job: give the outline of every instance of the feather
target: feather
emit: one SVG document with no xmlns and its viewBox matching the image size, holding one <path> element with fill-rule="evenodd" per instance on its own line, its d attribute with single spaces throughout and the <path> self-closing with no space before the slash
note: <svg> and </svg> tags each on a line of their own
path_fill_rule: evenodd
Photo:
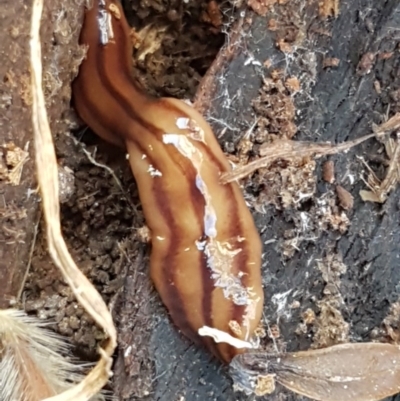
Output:
<svg viewBox="0 0 400 401">
<path fill-rule="evenodd" d="M 0 401 L 39 401 L 58 394 L 71 387 L 82 378 L 82 365 L 73 364 L 67 356 L 69 347 L 62 338 L 46 328 L 46 324 L 35 317 L 27 316 L 24 312 L 14 309 L 0 310 Z"/>
</svg>

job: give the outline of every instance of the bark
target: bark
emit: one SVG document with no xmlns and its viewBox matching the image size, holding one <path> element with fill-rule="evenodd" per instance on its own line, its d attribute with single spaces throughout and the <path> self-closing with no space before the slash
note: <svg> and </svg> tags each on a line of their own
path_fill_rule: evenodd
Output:
<svg viewBox="0 0 400 401">
<path fill-rule="evenodd" d="M 399 39 L 400 7 L 397 1 L 374 2 L 370 0 L 344 1 L 340 2 L 340 15 L 323 19 L 318 13 L 317 3 L 306 5 L 304 1 L 296 1 L 277 7 L 265 17 L 246 11 L 241 35 L 232 34 L 236 41 L 235 57 L 227 57 L 227 63 L 218 59 L 218 72 L 204 81 L 197 101 L 218 133 L 227 128 L 220 141 L 227 151 L 232 150 L 240 137 L 256 121 L 252 102 L 259 94 L 263 76 L 269 77 L 271 70 L 281 68 L 290 76 L 297 77 L 301 83 L 301 92 L 295 97 L 297 140 L 341 142 L 358 138 L 371 132 L 373 123 L 382 123 L 388 110 L 390 115 L 399 110 L 400 59 L 397 44 Z M 379 331 L 384 319 L 391 316 L 390 309 L 399 298 L 399 188 L 395 187 L 384 204 L 362 202 L 358 191 L 367 188 L 361 178 L 365 169 L 356 156 L 363 156 L 382 179 L 387 167 L 377 160 L 377 155 L 385 155 L 379 142 L 373 139 L 345 153 L 329 158 L 334 161 L 336 180 L 354 196 L 354 207 L 346 213 L 351 222 L 345 233 L 330 229 L 310 232 L 309 238 L 300 242 L 297 250 L 290 259 L 283 256 L 287 231 L 294 229 L 303 212 L 318 220 L 313 214 L 316 206 L 334 187 L 322 180 L 322 165 L 326 158 L 319 159 L 315 172 L 318 176 L 316 194 L 299 208 L 277 208 L 269 204 L 265 214 L 253 212 L 264 243 L 263 275 L 265 286 L 265 318 L 270 326 L 278 325 L 280 334 L 277 346 L 291 351 L 308 349 L 311 345 L 321 346 L 330 341 L 341 341 L 329 329 L 342 334 L 345 341 L 365 341 L 386 336 Z M 163 400 L 179 399 L 194 400 L 244 400 L 253 398 L 233 393 L 227 369 L 211 359 L 205 352 L 192 345 L 178 334 L 165 317 L 160 320 L 153 332 L 152 344 L 157 380 L 152 399 Z M 333 279 L 323 275 L 318 267 L 318 261 L 326 262 L 329 257 L 336 258 L 344 264 L 346 270 Z M 303 400 L 279 387 L 268 399 Z M 318 315 L 313 324 L 306 325 L 304 334 L 299 329 L 306 319 L 303 314 L 309 307 Z M 292 53 L 282 53 L 276 44 L 282 39 L 291 46 Z M 339 66 L 327 68 L 325 59 L 339 58 Z M 266 28 L 274 18 L 280 29 L 273 31 Z M 343 299 L 332 310 L 332 296 Z M 295 40 L 291 42 L 290 31 L 298 27 Z M 298 309 L 289 308 L 293 301 L 299 301 Z M 269 70 L 263 66 L 267 59 L 273 65 Z"/>
</svg>

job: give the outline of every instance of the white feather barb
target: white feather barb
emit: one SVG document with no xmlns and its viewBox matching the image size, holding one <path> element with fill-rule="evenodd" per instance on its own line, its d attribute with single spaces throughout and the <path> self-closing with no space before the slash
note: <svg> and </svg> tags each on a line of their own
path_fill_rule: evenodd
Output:
<svg viewBox="0 0 400 401">
<path fill-rule="evenodd" d="M 59 394 L 70 387 L 81 379 L 81 366 L 73 364 L 66 356 L 68 347 L 61 337 L 47 329 L 45 324 L 37 318 L 28 316 L 22 311 L 12 309 L 0 310 L 0 401 L 38 401 Z"/>
</svg>

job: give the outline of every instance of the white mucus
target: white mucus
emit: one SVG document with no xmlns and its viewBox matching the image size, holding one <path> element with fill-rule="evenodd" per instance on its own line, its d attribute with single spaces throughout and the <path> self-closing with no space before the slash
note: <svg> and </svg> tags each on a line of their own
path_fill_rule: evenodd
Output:
<svg viewBox="0 0 400 401">
<path fill-rule="evenodd" d="M 106 9 L 106 4 L 104 0 L 100 0 L 100 8 L 98 12 L 97 23 L 98 21 L 98 26 L 100 33 L 100 42 L 103 46 L 104 45 L 108 44 L 114 37 L 114 35 L 111 20 L 111 16 L 107 10 Z"/>
<path fill-rule="evenodd" d="M 223 342 L 228 344 L 238 349 L 247 348 L 251 349 L 256 347 L 251 343 L 234 337 L 228 333 L 208 326 L 202 326 L 198 331 L 199 336 L 208 336 L 213 338 L 215 342 L 219 343 Z"/>
<path fill-rule="evenodd" d="M 203 251 L 207 258 L 207 264 L 214 282 L 214 286 L 221 288 L 226 299 L 230 299 L 234 304 L 245 306 L 243 321 L 243 325 L 247 330 L 246 338 L 248 337 L 250 322 L 255 317 L 256 307 L 260 299 L 253 291 L 253 289 L 245 287 L 242 283 L 243 272 L 240 272 L 236 275 L 232 273 L 232 268 L 234 264 L 234 259 L 243 249 L 232 245 L 229 241 L 222 242 L 217 240 L 217 215 L 213 205 L 213 201 L 206 183 L 201 174 L 201 169 L 203 161 L 203 156 L 201 152 L 192 142 L 193 138 L 183 135 L 172 133 L 167 133 L 163 135 L 163 142 L 168 145 L 172 145 L 184 156 L 189 159 L 197 173 L 195 181 L 196 186 L 204 198 L 205 202 L 203 221 L 204 221 L 204 234 L 207 238 L 202 241 L 195 241 L 195 245 L 199 251 Z M 239 237 L 236 242 L 241 242 L 246 239 Z"/>
<path fill-rule="evenodd" d="M 162 173 L 158 170 L 156 169 L 150 164 L 147 171 L 149 172 L 152 177 L 161 176 L 162 176 Z"/>
<path fill-rule="evenodd" d="M 179 129 L 183 130 L 185 129 L 189 129 L 190 127 L 189 122 L 190 124 L 190 119 L 186 117 L 178 117 L 176 121 L 176 125 Z"/>
</svg>

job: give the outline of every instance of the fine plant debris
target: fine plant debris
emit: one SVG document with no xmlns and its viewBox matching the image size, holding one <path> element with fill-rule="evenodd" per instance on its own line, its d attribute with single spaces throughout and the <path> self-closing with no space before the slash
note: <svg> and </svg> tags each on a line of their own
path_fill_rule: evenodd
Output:
<svg viewBox="0 0 400 401">
<path fill-rule="evenodd" d="M 24 164 L 25 164 L 29 157 L 28 149 L 29 147 L 29 142 L 26 142 L 25 149 L 21 149 L 13 143 L 11 142 L 0 145 L 0 179 L 14 186 L 19 185 Z"/>
<path fill-rule="evenodd" d="M 271 393 L 275 388 L 275 381 L 294 392 L 315 400 L 326 401 L 377 401 L 397 393 L 400 388 L 400 348 L 395 345 L 379 343 L 348 343 L 317 350 L 313 350 L 275 355 L 256 353 L 246 353 L 235 357 L 230 366 L 230 371 L 237 389 L 249 394 L 263 395 Z"/>
<path fill-rule="evenodd" d="M 400 113 L 397 113 L 386 122 L 378 126 L 373 127 L 374 133 L 362 137 L 352 141 L 349 141 L 336 145 L 328 143 L 318 143 L 303 141 L 299 141 L 283 138 L 279 138 L 272 142 L 260 147 L 259 153 L 260 157 L 244 165 L 240 165 L 236 167 L 230 172 L 221 175 L 221 182 L 226 183 L 241 179 L 253 173 L 260 168 L 266 168 L 273 164 L 276 160 L 292 160 L 310 157 L 318 158 L 327 155 L 332 155 L 342 152 L 346 152 L 353 147 L 360 144 L 365 141 L 374 137 L 383 142 L 387 154 L 390 160 L 389 167 L 384 180 L 380 181 L 366 162 L 361 159 L 369 172 L 368 178 L 365 181 L 371 191 L 364 190 L 360 191 L 360 195 L 364 201 L 369 201 L 383 203 L 386 199 L 388 194 L 396 185 L 400 179 L 400 139 L 394 139 L 386 135 L 400 127 Z M 343 209 L 350 209 L 352 206 L 352 196 L 343 188 L 337 185 L 336 189 Z M 332 163 L 328 162 L 324 168 L 324 179 L 329 182 L 334 182 Z"/>
<path fill-rule="evenodd" d="M 400 181 L 400 138 L 398 133 L 396 139 L 385 136 L 381 138 L 386 153 L 389 159 L 389 166 L 384 179 L 380 180 L 366 162 L 361 157 L 360 159 L 367 169 L 368 171 L 368 176 L 364 180 L 369 190 L 361 190 L 360 193 L 361 198 L 365 201 L 380 203 L 384 203 L 388 195 Z M 397 130 L 400 128 L 400 113 L 397 113 L 386 122 L 374 128 L 374 130 L 377 134 L 381 134 L 383 132 L 389 132 Z"/>
<path fill-rule="evenodd" d="M 260 149 L 260 158 L 251 162 L 246 165 L 237 167 L 230 172 L 221 175 L 221 182 L 226 183 L 241 179 L 251 174 L 261 168 L 266 168 L 279 159 L 289 160 L 297 158 L 315 157 L 319 157 L 327 155 L 331 155 L 347 151 L 353 147 L 367 140 L 376 136 L 376 134 L 369 134 L 353 141 L 349 141 L 336 145 L 328 143 L 318 143 L 303 141 L 299 141 L 284 139 L 279 139 Z"/>
</svg>

